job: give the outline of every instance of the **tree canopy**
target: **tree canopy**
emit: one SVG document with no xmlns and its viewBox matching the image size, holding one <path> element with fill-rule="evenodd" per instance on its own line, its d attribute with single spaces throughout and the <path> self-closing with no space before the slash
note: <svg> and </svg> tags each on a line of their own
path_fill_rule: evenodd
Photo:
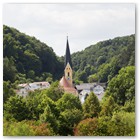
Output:
<svg viewBox="0 0 140 140">
<path fill-rule="evenodd" d="M 129 66 L 125 67 L 120 70 L 118 75 L 113 78 L 112 79 L 109 83 L 107 91 L 107 94 L 112 96 L 114 99 L 114 101 L 120 105 L 124 105 L 126 101 L 132 101 L 130 100 L 135 99 L 135 67 L 133 66 Z"/>
<path fill-rule="evenodd" d="M 86 99 L 83 105 L 83 108 L 84 118 L 89 118 L 98 117 L 99 114 L 101 109 L 99 101 L 96 95 L 95 95 L 92 91 Z"/>
<path fill-rule="evenodd" d="M 72 59 L 73 67 L 75 71 L 79 71 L 76 73 L 75 72 L 74 78 L 77 82 L 77 80 L 85 82 L 87 82 L 88 78 L 90 79 L 89 82 L 95 81 L 96 82 L 100 81 L 101 82 L 107 82 L 116 75 L 121 68 L 129 65 L 135 65 L 135 35 L 129 35 L 131 36 L 118 37 L 111 39 L 99 42 L 86 48 L 86 49 L 72 54 Z M 91 74 L 92 75 L 95 74 L 96 74 L 96 78 L 94 75 L 93 81 L 91 78 Z M 87 71 L 86 69 L 87 67 L 90 68 L 90 71 Z M 94 71 L 93 69 L 94 67 Z"/>
<path fill-rule="evenodd" d="M 54 79 L 59 79 L 63 72 L 63 63 L 54 52 L 52 48 L 41 42 L 37 39 L 35 37 L 31 37 L 23 33 L 22 33 L 15 29 L 4 25 L 3 28 L 3 43 L 4 71 L 4 80 L 6 81 L 11 80 L 9 81 L 14 82 L 19 79 L 17 78 L 18 74 L 25 74 L 26 79 L 31 79 L 36 81 L 47 80 L 45 79 L 49 77 L 44 77 L 40 74 L 46 73 L 50 73 L 52 74 Z"/>
</svg>

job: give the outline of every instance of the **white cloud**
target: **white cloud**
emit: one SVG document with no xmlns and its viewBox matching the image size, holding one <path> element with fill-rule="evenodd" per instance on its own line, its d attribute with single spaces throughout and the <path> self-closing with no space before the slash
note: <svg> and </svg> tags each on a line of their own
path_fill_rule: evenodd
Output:
<svg viewBox="0 0 140 140">
<path fill-rule="evenodd" d="M 102 41 L 102 40 L 124 35 L 127 35 L 135 33 L 135 4 L 5 4 L 3 8 L 3 23 L 10 26 L 14 27 L 25 33 L 36 37 L 50 46 L 51 46 L 58 55 L 64 55 L 65 51 L 66 40 L 66 36 L 69 35 L 70 47 L 72 53 L 76 51 L 81 50 L 98 41 Z"/>
</svg>

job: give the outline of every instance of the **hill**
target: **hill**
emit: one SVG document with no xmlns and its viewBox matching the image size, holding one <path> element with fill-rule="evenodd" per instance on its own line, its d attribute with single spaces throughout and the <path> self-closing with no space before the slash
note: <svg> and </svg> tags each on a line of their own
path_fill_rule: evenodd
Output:
<svg viewBox="0 0 140 140">
<path fill-rule="evenodd" d="M 72 60 L 74 71 L 76 72 L 75 75 L 75 81 L 79 81 L 78 80 L 85 82 L 93 82 L 95 81 L 106 82 L 117 74 L 120 69 L 129 65 L 135 65 L 135 35 L 129 35 L 131 36 L 118 37 L 104 41 L 98 42 L 97 44 L 89 46 L 85 50 L 78 52 L 72 54 Z"/>
<path fill-rule="evenodd" d="M 4 80 L 6 81 L 10 80 L 12 82 L 16 82 L 14 81 L 18 80 L 22 82 L 33 81 L 39 81 L 46 80 L 46 78 L 48 78 L 59 79 L 63 72 L 63 62 L 61 62 L 54 52 L 52 48 L 41 42 L 34 37 L 31 37 L 23 33 L 22 33 L 15 29 L 4 25 L 3 28 L 3 47 L 4 67 Z"/>
</svg>

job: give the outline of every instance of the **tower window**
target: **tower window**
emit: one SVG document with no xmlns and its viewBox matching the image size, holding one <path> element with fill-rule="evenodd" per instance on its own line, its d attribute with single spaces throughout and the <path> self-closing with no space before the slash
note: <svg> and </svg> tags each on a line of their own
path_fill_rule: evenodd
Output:
<svg viewBox="0 0 140 140">
<path fill-rule="evenodd" d="M 68 78 L 70 74 L 69 73 L 68 71 Z"/>
</svg>

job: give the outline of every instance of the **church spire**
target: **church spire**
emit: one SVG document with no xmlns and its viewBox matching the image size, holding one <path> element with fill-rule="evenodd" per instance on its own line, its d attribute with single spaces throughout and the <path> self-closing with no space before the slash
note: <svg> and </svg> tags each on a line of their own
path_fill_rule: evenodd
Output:
<svg viewBox="0 0 140 140">
<path fill-rule="evenodd" d="M 68 35 L 67 38 L 66 48 L 65 61 L 65 68 L 68 62 L 72 68 L 72 65 L 70 53 L 69 44 L 68 39 Z"/>
</svg>

